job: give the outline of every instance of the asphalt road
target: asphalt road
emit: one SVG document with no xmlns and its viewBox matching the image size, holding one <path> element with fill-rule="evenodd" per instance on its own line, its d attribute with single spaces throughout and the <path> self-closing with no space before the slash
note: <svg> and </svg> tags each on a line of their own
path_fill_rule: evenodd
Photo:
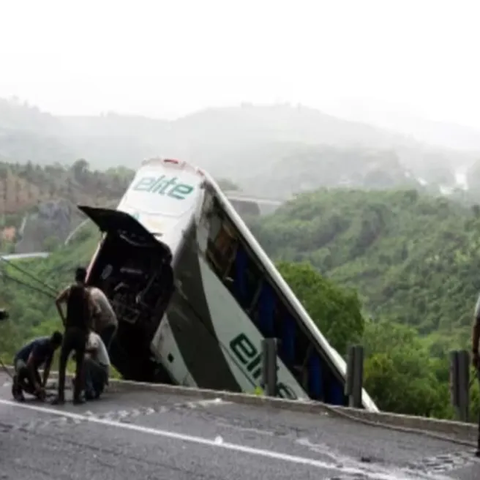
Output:
<svg viewBox="0 0 480 480">
<path fill-rule="evenodd" d="M 239 405 L 222 401 L 190 399 L 184 396 L 164 395 L 143 390 L 125 393 L 107 393 L 101 400 L 76 407 L 69 403 L 64 406 L 54 407 L 31 400 L 22 405 L 11 401 L 9 379 L 3 372 L 0 376 L 0 480 L 95 479 L 159 479 L 278 480 L 282 479 L 351 480 L 479 479 L 480 463 L 474 457 L 471 449 L 417 435 L 400 433 L 386 429 L 371 427 L 326 415 L 302 414 L 265 408 Z"/>
</svg>

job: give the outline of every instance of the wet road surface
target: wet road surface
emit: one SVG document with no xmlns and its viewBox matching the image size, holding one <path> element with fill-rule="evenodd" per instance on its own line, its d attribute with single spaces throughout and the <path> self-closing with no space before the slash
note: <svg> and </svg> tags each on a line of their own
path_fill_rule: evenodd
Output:
<svg viewBox="0 0 480 480">
<path fill-rule="evenodd" d="M 324 414 L 308 414 L 236 404 L 218 400 L 201 400 L 184 396 L 167 395 L 145 390 L 107 394 L 100 400 L 80 406 L 67 405 L 55 407 L 32 400 L 19 405 L 12 401 L 10 393 L 10 378 L 0 373 L 0 480 L 95 479 L 159 479 L 278 480 L 282 479 L 351 480 L 480 479 L 480 462 L 473 457 L 473 449 L 421 436 L 372 427 Z"/>
</svg>

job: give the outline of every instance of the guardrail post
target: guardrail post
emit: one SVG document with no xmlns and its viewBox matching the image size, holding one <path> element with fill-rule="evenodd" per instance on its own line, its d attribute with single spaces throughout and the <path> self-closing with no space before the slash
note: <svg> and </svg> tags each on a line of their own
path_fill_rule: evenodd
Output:
<svg viewBox="0 0 480 480">
<path fill-rule="evenodd" d="M 345 386 L 345 395 L 349 397 L 349 407 L 358 408 L 362 407 L 363 373 L 364 350 L 361 345 L 357 345 L 348 347 L 347 364 L 347 368 Z"/>
<path fill-rule="evenodd" d="M 276 338 L 265 338 L 262 342 L 262 386 L 265 390 L 267 396 L 275 397 L 277 393 L 276 389 L 277 381 L 277 342 Z"/>
<path fill-rule="evenodd" d="M 457 419 L 463 422 L 468 422 L 469 414 L 469 370 L 470 360 L 468 351 L 463 350 L 461 351 L 451 351 L 451 382 L 452 404 L 455 407 Z"/>
</svg>

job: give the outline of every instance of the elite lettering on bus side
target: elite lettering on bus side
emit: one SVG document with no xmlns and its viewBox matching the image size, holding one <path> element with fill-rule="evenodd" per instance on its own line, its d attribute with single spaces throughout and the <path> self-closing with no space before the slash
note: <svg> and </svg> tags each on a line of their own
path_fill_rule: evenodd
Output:
<svg viewBox="0 0 480 480">
<path fill-rule="evenodd" d="M 158 177 L 143 177 L 133 186 L 133 190 L 159 194 L 175 198 L 181 200 L 185 199 L 194 189 L 194 187 L 190 185 L 179 183 L 177 183 L 178 177 L 169 178 L 164 175 Z"/>
<path fill-rule="evenodd" d="M 258 381 L 261 375 L 261 369 L 262 353 L 258 351 L 254 345 L 243 332 L 230 341 L 230 347 L 235 356 L 246 368 L 248 372 L 252 376 L 254 381 Z M 294 400 L 298 398 L 293 390 L 288 386 L 280 382 L 277 385 L 277 391 L 279 396 L 286 399 L 290 399 Z M 277 370 L 280 368 L 277 364 Z"/>
</svg>

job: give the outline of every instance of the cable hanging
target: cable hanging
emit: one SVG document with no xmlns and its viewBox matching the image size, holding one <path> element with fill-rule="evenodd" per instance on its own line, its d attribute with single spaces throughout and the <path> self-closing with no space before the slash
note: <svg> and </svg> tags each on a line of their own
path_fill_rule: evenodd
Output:
<svg viewBox="0 0 480 480">
<path fill-rule="evenodd" d="M 57 289 L 54 288 L 45 282 L 37 278 L 33 275 L 12 262 L 0 256 L 0 260 L 33 280 L 43 286 L 48 288 L 51 291 L 56 293 Z"/>
</svg>

